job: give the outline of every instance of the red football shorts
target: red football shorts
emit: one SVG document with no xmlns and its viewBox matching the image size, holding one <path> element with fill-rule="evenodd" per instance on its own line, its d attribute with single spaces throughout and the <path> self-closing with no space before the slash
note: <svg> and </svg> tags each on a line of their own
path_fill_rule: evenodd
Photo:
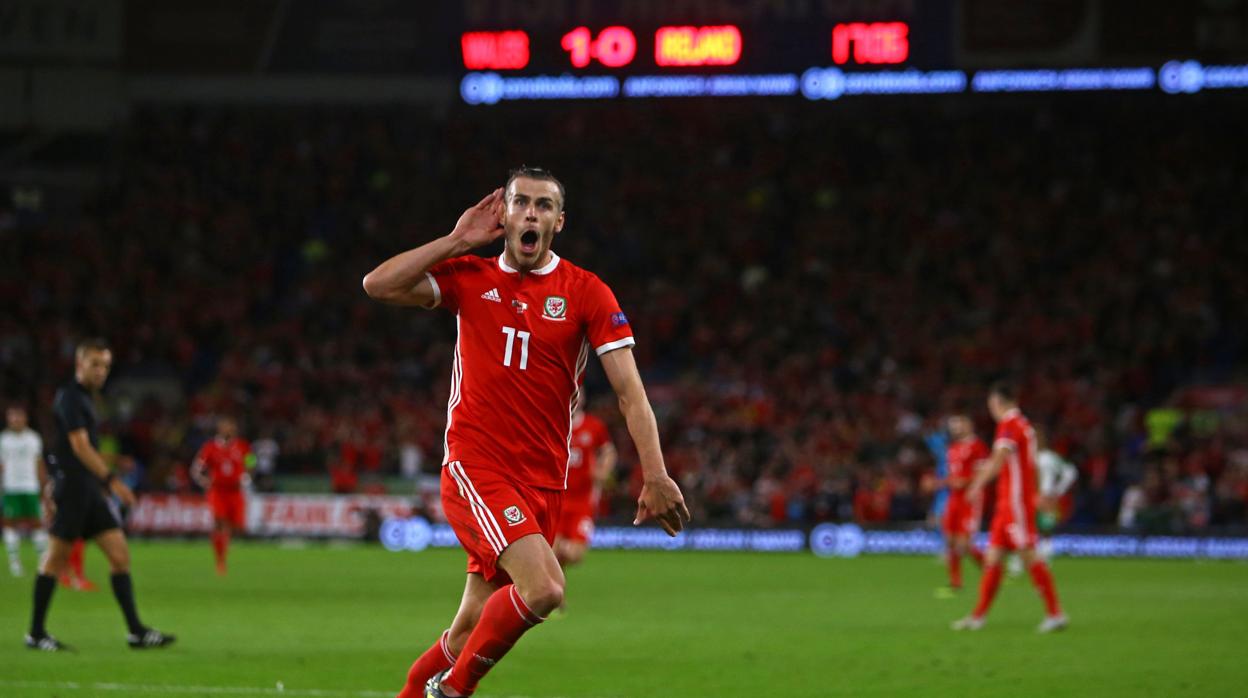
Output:
<svg viewBox="0 0 1248 698">
<path fill-rule="evenodd" d="M 582 544 L 588 544 L 593 535 L 594 527 L 592 501 L 565 501 L 557 529 L 557 537 Z"/>
<path fill-rule="evenodd" d="M 1017 550 L 1034 548 L 1037 540 L 1034 511 L 1024 511 L 1024 520 L 1020 522 L 1006 512 L 999 511 L 993 518 L 990 529 L 989 546 L 1005 550 Z"/>
<path fill-rule="evenodd" d="M 226 520 L 234 529 L 241 530 L 245 528 L 246 511 L 244 493 L 239 490 L 226 490 L 210 489 L 207 494 L 207 501 L 213 516 L 215 520 Z"/>
<path fill-rule="evenodd" d="M 530 487 L 516 482 L 494 471 L 462 464 L 459 460 L 443 466 L 441 477 L 441 500 L 445 516 L 468 555 L 467 573 L 479 573 L 488 581 L 502 586 L 511 580 L 497 565 L 499 556 L 512 542 L 532 534 L 542 535 L 549 544 L 553 544 L 563 491 Z"/>
<path fill-rule="evenodd" d="M 978 501 L 972 502 L 962 497 L 951 497 L 947 503 L 943 519 L 943 530 L 946 536 L 974 535 L 979 530 L 982 513 Z"/>
</svg>

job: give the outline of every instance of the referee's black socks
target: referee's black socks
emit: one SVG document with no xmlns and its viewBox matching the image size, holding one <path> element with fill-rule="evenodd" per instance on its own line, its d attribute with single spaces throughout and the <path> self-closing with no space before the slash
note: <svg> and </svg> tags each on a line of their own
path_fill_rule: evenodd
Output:
<svg viewBox="0 0 1248 698">
<path fill-rule="evenodd" d="M 131 634 L 140 635 L 146 630 L 139 619 L 135 604 L 131 577 L 129 573 L 119 573 L 111 575 L 110 580 L 114 595 L 124 615 Z"/>
<path fill-rule="evenodd" d="M 46 635 L 45 620 L 52 596 L 57 584 L 56 577 L 43 574 L 38 574 L 35 580 L 34 591 L 34 601 L 30 633 L 33 638 L 38 639 Z"/>
</svg>

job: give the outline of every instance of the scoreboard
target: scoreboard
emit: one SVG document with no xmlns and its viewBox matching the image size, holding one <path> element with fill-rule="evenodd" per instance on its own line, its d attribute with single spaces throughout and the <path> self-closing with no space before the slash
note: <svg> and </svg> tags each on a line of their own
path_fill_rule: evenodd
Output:
<svg viewBox="0 0 1248 698">
<path fill-rule="evenodd" d="M 460 38 L 460 60 L 465 71 L 513 71 L 518 74 L 578 72 L 585 74 L 637 74 L 655 72 L 769 72 L 800 69 L 812 65 L 872 66 L 909 64 L 931 67 L 949 65 L 949 50 L 944 37 L 935 31 L 917 32 L 908 21 L 853 22 L 745 27 L 729 23 L 641 26 L 621 24 L 582 25 L 550 30 L 517 28 L 465 31 Z"/>
<path fill-rule="evenodd" d="M 1248 89 L 1248 65 L 1204 65 L 1198 61 L 1172 56 L 1149 64 L 1115 65 L 1084 54 L 1084 66 L 1056 55 L 1047 66 L 1043 47 L 1013 57 L 1007 49 L 988 51 L 974 47 L 994 46 L 993 27 L 1007 33 L 998 41 L 1011 48 L 1017 28 L 991 25 L 975 34 L 977 45 L 956 44 L 952 2 L 864 3 L 874 9 L 860 17 L 844 14 L 746 21 L 704 12 L 693 22 L 677 0 L 670 0 L 671 13 L 656 10 L 643 17 L 607 13 L 565 14 L 530 22 L 482 13 L 478 21 L 467 15 L 457 31 L 456 55 L 448 61 L 460 71 L 459 96 L 470 106 L 522 100 L 714 97 L 798 97 L 817 102 L 872 95 L 1045 92 L 1156 91 L 1168 94 L 1189 94 L 1207 89 Z M 660 8 L 664 3 L 637 3 L 626 6 Z"/>
</svg>

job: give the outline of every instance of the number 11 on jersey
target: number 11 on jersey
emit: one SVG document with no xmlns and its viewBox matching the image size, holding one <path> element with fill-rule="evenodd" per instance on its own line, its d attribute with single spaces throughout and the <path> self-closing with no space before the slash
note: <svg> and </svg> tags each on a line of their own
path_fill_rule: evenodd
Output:
<svg viewBox="0 0 1248 698">
<path fill-rule="evenodd" d="M 510 367 L 512 359 L 515 340 L 518 335 L 521 341 L 521 349 L 519 363 L 519 369 L 526 370 L 528 361 L 530 332 L 516 329 L 516 328 L 504 326 L 501 331 L 507 336 L 507 341 L 503 361 L 504 366 Z"/>
</svg>

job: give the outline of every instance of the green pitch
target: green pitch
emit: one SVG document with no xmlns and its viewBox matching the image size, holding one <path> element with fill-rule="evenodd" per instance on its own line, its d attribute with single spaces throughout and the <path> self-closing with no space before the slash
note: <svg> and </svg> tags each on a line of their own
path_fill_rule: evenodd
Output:
<svg viewBox="0 0 1248 698">
<path fill-rule="evenodd" d="M 1042 605 L 1026 580 L 1005 584 L 986 630 L 956 635 L 947 626 L 974 603 L 971 593 L 942 602 L 931 593 L 943 580 L 943 567 L 930 558 L 819 559 L 808 555 L 599 552 L 569 574 L 569 613 L 532 631 L 483 683 L 482 697 L 807 696 L 1241 696 L 1248 679 L 1243 643 L 1248 634 L 1248 564 L 1226 563 L 1057 560 L 1054 572 L 1073 627 L 1053 637 L 1034 634 Z M 253 696 L 372 698 L 397 693 L 409 664 L 446 627 L 462 589 L 462 552 L 391 553 L 375 547 L 285 547 L 262 543 L 235 545 L 228 578 L 214 577 L 208 543 L 140 543 L 133 550 L 137 596 L 145 621 L 180 637 L 169 651 L 135 652 L 124 647 L 122 619 L 107 587 L 107 574 L 99 550 L 88 549 L 88 573 L 103 589 L 92 594 L 57 589 L 49 629 L 79 651 L 53 656 L 26 650 L 20 645 L 30 610 L 31 578 L 0 577 L 0 697 Z"/>
</svg>

